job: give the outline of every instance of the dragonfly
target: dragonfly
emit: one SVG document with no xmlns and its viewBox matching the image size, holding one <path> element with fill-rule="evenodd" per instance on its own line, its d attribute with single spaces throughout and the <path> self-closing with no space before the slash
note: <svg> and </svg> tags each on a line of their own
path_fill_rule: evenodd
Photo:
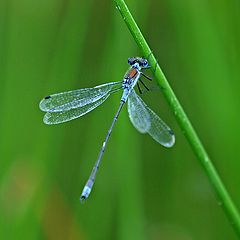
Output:
<svg viewBox="0 0 240 240">
<path fill-rule="evenodd" d="M 113 93 L 121 90 L 123 91 L 119 106 L 116 112 L 101 148 L 97 159 L 90 175 L 83 189 L 80 199 L 81 201 L 85 201 L 89 196 L 94 184 L 101 161 L 103 155 L 110 136 L 115 124 L 124 105 L 127 101 L 127 107 L 130 120 L 134 127 L 141 133 L 147 133 L 156 141 L 163 146 L 169 148 L 173 146 L 175 142 L 175 137 L 173 132 L 169 126 L 152 110 L 149 108 L 136 92 L 133 88 L 137 85 L 139 92 L 142 93 L 139 83 L 142 83 L 145 88 L 149 90 L 140 78 L 142 76 L 150 80 L 152 79 L 144 74 L 142 70 L 150 68 L 150 66 L 147 59 L 139 57 L 132 57 L 127 59 L 130 66 L 122 81 L 116 82 L 111 82 L 91 88 L 84 88 L 76 90 L 58 93 L 47 96 L 41 100 L 39 106 L 42 111 L 46 112 L 43 119 L 45 124 L 57 124 L 69 121 L 80 117 L 86 114 L 105 102 L 108 97 Z"/>
</svg>

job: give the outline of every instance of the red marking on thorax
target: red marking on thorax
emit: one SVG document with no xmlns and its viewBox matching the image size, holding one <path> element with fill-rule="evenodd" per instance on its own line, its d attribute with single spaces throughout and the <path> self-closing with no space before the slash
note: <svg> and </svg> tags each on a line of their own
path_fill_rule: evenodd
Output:
<svg viewBox="0 0 240 240">
<path fill-rule="evenodd" d="M 133 78 L 137 73 L 137 69 L 134 68 L 130 70 L 129 73 L 128 78 Z"/>
</svg>

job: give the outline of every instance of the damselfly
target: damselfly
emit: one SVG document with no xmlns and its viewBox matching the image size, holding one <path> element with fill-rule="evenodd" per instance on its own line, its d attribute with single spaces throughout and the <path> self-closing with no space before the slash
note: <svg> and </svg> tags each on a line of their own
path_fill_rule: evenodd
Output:
<svg viewBox="0 0 240 240">
<path fill-rule="evenodd" d="M 84 188 L 80 197 L 81 201 L 87 199 L 92 189 L 101 160 L 111 133 L 121 110 L 128 99 L 128 109 L 129 117 L 134 127 L 141 133 L 148 133 L 152 138 L 165 147 L 172 147 L 175 141 L 174 133 L 144 102 L 135 92 L 134 87 L 137 85 L 140 92 L 139 81 L 147 88 L 147 87 L 140 79 L 141 76 L 151 79 L 142 72 L 141 69 L 146 69 L 150 67 L 146 59 L 138 57 L 128 58 L 128 61 L 130 68 L 125 75 L 123 80 L 118 82 L 112 82 L 91 88 L 86 88 L 59 93 L 47 96 L 40 102 L 40 109 L 46 113 L 43 119 L 44 123 L 49 124 L 59 124 L 80 117 L 96 108 L 100 105 L 113 93 L 122 89 L 123 93 L 121 98 L 119 107 L 115 115 L 99 154 L 90 176 Z"/>
</svg>

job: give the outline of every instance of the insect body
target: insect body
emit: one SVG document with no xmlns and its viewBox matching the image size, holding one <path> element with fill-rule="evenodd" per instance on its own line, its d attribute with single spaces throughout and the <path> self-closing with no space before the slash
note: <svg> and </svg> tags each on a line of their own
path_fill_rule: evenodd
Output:
<svg viewBox="0 0 240 240">
<path fill-rule="evenodd" d="M 128 58 L 128 62 L 131 67 L 130 68 L 125 75 L 123 81 L 117 82 L 112 82 L 94 87 L 95 88 L 86 88 L 50 95 L 44 98 L 40 103 L 40 109 L 46 113 L 43 119 L 44 123 L 49 124 L 57 124 L 71 120 L 82 116 L 91 111 L 100 105 L 113 93 L 122 89 L 123 93 L 121 98 L 119 107 L 115 115 L 99 154 L 90 176 L 84 188 L 80 197 L 81 201 L 87 199 L 92 189 L 101 160 L 111 133 L 120 113 L 121 110 L 124 104 L 128 101 L 128 109 L 129 117 L 132 123 L 137 130 L 142 133 L 148 133 L 152 138 L 165 147 L 171 147 L 174 145 L 175 139 L 173 132 L 160 118 L 158 115 L 151 110 L 135 92 L 134 88 L 137 84 L 140 94 L 141 92 L 138 81 L 139 81 L 148 89 L 139 77 L 143 76 L 150 80 L 150 78 L 143 73 L 142 70 L 150 67 L 146 59 L 138 57 Z"/>
</svg>

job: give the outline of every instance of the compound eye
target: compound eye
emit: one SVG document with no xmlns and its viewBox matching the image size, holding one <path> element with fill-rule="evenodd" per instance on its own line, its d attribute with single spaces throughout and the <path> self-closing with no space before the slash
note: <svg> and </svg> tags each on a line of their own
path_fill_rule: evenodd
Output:
<svg viewBox="0 0 240 240">
<path fill-rule="evenodd" d="M 145 67 L 149 66 L 148 65 L 148 61 L 146 60 L 144 60 L 143 65 Z"/>
<path fill-rule="evenodd" d="M 128 58 L 128 64 L 131 65 L 133 64 L 133 58 Z"/>
</svg>

